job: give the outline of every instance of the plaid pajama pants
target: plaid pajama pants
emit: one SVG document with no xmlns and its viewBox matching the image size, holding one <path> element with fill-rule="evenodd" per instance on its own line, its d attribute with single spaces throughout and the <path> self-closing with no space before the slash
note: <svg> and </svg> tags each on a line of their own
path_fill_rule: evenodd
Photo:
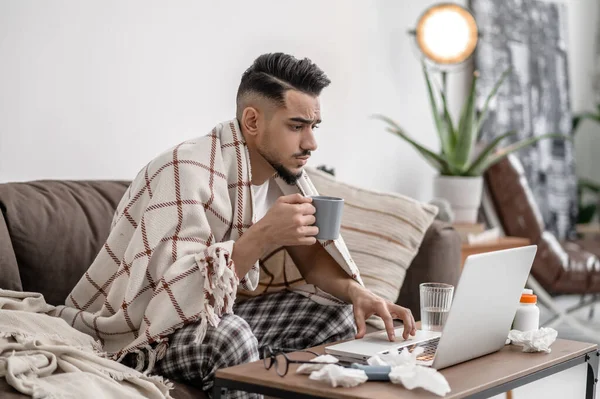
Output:
<svg viewBox="0 0 600 399">
<path fill-rule="evenodd" d="M 200 344 L 193 344 L 194 332 L 199 323 L 191 323 L 174 332 L 170 337 L 170 342 L 165 357 L 158 362 L 153 372 L 173 380 L 195 385 L 212 394 L 213 379 L 217 369 L 259 360 L 265 346 L 281 348 L 301 349 L 353 337 L 357 333 L 351 305 L 343 306 L 329 306 L 321 305 L 301 295 L 288 291 L 261 296 L 244 301 L 234 307 L 234 314 L 223 315 L 218 328 L 209 325 L 204 341 Z M 238 391 L 228 391 L 229 398 L 258 398 L 261 396 Z"/>
</svg>

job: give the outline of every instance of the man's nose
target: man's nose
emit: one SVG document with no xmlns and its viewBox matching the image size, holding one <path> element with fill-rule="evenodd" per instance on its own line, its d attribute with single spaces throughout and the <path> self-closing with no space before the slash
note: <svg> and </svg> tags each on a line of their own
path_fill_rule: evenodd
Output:
<svg viewBox="0 0 600 399">
<path fill-rule="evenodd" d="M 305 135 L 302 142 L 301 143 L 301 148 L 304 150 L 315 151 L 318 147 L 316 140 L 314 136 L 313 131 L 312 129 L 309 129 L 307 133 Z"/>
</svg>

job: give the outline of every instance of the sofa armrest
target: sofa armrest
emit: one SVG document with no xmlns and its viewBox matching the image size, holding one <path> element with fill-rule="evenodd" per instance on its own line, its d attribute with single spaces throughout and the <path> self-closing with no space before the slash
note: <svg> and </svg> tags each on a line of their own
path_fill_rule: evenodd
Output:
<svg viewBox="0 0 600 399">
<path fill-rule="evenodd" d="M 12 244 L 11 238 L 5 220 L 2 210 L 2 205 L 0 202 L 0 288 L 3 289 L 18 291 L 22 291 L 22 285 L 17 261 Z"/>
<path fill-rule="evenodd" d="M 435 282 L 451 284 L 456 286 L 461 272 L 461 236 L 451 225 L 435 220 L 427 231 L 417 254 L 409 267 L 398 298 L 397 303 L 411 310 L 416 320 L 420 320 L 420 303 L 419 284 L 426 282 Z"/>
</svg>

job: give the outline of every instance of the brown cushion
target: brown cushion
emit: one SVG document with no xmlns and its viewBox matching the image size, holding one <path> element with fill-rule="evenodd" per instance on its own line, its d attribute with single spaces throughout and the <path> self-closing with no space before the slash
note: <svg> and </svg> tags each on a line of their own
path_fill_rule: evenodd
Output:
<svg viewBox="0 0 600 399">
<path fill-rule="evenodd" d="M 590 276 L 589 285 L 589 291 L 592 292 L 596 293 L 600 293 L 600 272 L 596 272 Z"/>
<path fill-rule="evenodd" d="M 128 182 L 92 181 L 35 181 L 37 182 L 0 184 L 0 205 L 4 211 L 6 222 L 19 269 L 23 290 L 43 293 L 48 302 L 55 305 L 62 304 L 70 291 L 90 265 L 107 238 L 114 210 L 126 189 Z"/>
<path fill-rule="evenodd" d="M 4 212 L 0 212 L 0 288 L 5 289 L 18 291 L 22 291 L 22 286 L 17 262 L 12 245 L 11 239 L 3 216 Z"/>
<path fill-rule="evenodd" d="M 568 259 L 565 258 L 568 256 L 560 244 L 551 233 L 543 234 L 540 240 L 535 243 L 538 247 L 531 272 L 541 285 L 550 291 L 554 291 L 554 286 L 561 276 L 565 269 Z"/>
<path fill-rule="evenodd" d="M 545 228 L 542 216 L 528 183 L 522 165 L 515 156 L 511 154 L 490 168 L 485 175 L 487 185 L 494 203 L 496 212 L 501 220 L 506 235 L 528 238 L 533 244 L 539 240 Z"/>
<path fill-rule="evenodd" d="M 569 280 L 569 286 L 563 288 L 560 284 L 556 287 L 559 291 L 567 293 L 600 293 L 600 286 L 598 283 L 600 280 L 600 261 L 597 255 L 587 250 L 585 246 L 579 241 L 570 241 L 562 244 L 569 256 L 569 264 L 566 273 L 575 275 L 568 278 L 563 277 L 561 280 Z"/>
<path fill-rule="evenodd" d="M 595 254 L 587 251 L 576 242 L 567 242 L 559 243 L 551 233 L 545 233 L 537 244 L 538 250 L 532 270 L 534 277 L 552 294 L 577 294 L 596 293 L 600 292 L 600 262 Z"/>
<path fill-rule="evenodd" d="M 571 241 L 579 247 L 595 255 L 600 258 L 600 234 L 586 234 L 581 237 L 573 241 Z"/>
<path fill-rule="evenodd" d="M 600 259 L 600 235 L 596 234 L 594 235 L 587 235 L 580 239 L 575 241 L 574 244 L 576 244 L 584 250 L 595 255 L 596 257 Z M 589 284 L 588 291 L 595 293 L 600 293 L 600 260 L 594 266 L 590 272 L 589 279 Z"/>
</svg>

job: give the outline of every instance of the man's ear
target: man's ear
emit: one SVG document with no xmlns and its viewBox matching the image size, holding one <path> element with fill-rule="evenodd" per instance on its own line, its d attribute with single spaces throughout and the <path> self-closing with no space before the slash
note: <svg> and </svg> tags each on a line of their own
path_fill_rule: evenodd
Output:
<svg viewBox="0 0 600 399">
<path fill-rule="evenodd" d="M 259 119 L 260 115 L 258 110 L 253 107 L 246 107 L 243 112 L 242 117 L 241 123 L 244 130 L 249 134 L 253 136 L 257 135 L 259 131 Z"/>
</svg>

